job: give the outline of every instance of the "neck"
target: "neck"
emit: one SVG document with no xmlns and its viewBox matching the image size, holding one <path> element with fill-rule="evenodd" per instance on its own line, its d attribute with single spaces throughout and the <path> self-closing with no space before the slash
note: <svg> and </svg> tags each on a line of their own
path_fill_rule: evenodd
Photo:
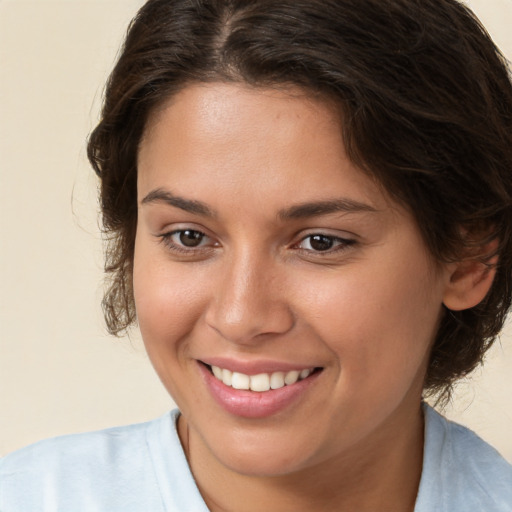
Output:
<svg viewBox="0 0 512 512">
<path fill-rule="evenodd" d="M 415 410 L 403 413 L 391 419 L 368 438 L 352 448 L 350 452 L 335 456 L 317 465 L 289 474 L 269 477 L 247 476 L 230 470 L 213 457 L 198 435 L 187 425 L 184 417 L 179 420 L 179 433 L 193 473 L 203 497 L 211 512 L 260 512 L 264 510 L 274 510 L 296 512 L 319 510 L 327 512 L 391 510 L 395 512 L 413 512 L 420 479 L 423 455 L 423 416 L 419 405 Z"/>
</svg>

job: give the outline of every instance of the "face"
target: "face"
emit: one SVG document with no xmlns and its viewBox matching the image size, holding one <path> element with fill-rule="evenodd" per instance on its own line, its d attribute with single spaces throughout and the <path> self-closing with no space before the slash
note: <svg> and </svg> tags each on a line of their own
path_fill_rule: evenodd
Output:
<svg viewBox="0 0 512 512">
<path fill-rule="evenodd" d="M 139 324 L 150 359 L 165 386 L 178 405 L 192 439 L 223 466 L 244 474 L 275 475 L 301 470 L 364 447 L 388 442 L 418 409 L 429 351 L 440 318 L 447 273 L 433 265 L 411 215 L 389 199 L 380 187 L 347 159 L 334 107 L 296 91 L 255 89 L 233 84 L 189 85 L 151 118 L 139 151 L 138 200 L 139 212 L 134 261 L 134 293 Z"/>
</svg>

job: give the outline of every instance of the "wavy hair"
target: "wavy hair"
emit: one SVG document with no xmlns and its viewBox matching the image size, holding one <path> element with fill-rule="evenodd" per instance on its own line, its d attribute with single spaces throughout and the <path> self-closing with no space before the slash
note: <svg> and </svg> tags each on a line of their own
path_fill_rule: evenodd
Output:
<svg viewBox="0 0 512 512">
<path fill-rule="evenodd" d="M 107 245 L 105 267 L 108 283 L 103 302 L 108 331 L 118 335 L 135 321 L 132 272 L 137 215 L 136 188 L 138 147 L 150 114 L 175 93 L 193 82 L 243 82 L 259 88 L 293 85 L 337 103 L 340 109 L 344 141 L 350 160 L 381 183 L 391 196 L 411 212 L 434 259 L 439 262 L 464 258 L 468 253 L 484 262 L 498 254 L 497 274 L 485 301 L 466 311 L 445 311 L 432 349 L 424 390 L 448 393 L 454 381 L 472 371 L 500 332 L 511 301 L 512 263 L 512 87 L 506 61 L 473 13 L 458 0 L 202 0 L 148 0 L 131 23 L 120 57 L 107 83 L 101 120 L 90 136 L 87 156 L 101 180 L 100 200 Z M 491 255 L 482 250 L 492 239 L 499 243 Z"/>
</svg>

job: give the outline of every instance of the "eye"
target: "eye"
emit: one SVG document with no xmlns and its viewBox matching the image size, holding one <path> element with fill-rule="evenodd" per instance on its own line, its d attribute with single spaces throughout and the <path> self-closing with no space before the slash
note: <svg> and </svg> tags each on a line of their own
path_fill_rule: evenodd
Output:
<svg viewBox="0 0 512 512">
<path fill-rule="evenodd" d="M 200 250 L 205 250 L 210 249 L 215 246 L 215 243 L 204 233 L 198 230 L 190 229 L 179 229 L 158 236 L 168 249 L 174 252 L 181 253 L 190 254 Z"/>
<path fill-rule="evenodd" d="M 331 253 L 346 249 L 349 246 L 354 244 L 356 240 L 342 238 L 335 236 L 318 233 L 305 236 L 299 243 L 297 247 L 305 251 L 317 253 Z"/>
<path fill-rule="evenodd" d="M 205 234 L 195 230 L 191 230 L 187 229 L 187 230 L 176 231 L 171 234 L 171 238 L 174 243 L 178 243 L 186 247 L 194 248 L 201 246 L 206 237 Z"/>
</svg>

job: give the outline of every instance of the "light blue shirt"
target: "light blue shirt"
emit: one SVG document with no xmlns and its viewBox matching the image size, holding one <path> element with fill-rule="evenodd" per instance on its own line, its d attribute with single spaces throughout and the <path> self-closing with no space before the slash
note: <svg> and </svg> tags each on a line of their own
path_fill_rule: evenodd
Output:
<svg viewBox="0 0 512 512">
<path fill-rule="evenodd" d="M 78 434 L 46 440 L 13 453 L 0 460 L 0 512 L 208 512 L 191 473 L 176 431 L 176 420 L 180 411 L 174 410 L 161 418 L 145 423 L 84 434 Z M 512 467 L 495 450 L 466 428 L 448 421 L 425 405 L 425 442 L 423 470 L 415 512 L 512 512 Z"/>
</svg>

